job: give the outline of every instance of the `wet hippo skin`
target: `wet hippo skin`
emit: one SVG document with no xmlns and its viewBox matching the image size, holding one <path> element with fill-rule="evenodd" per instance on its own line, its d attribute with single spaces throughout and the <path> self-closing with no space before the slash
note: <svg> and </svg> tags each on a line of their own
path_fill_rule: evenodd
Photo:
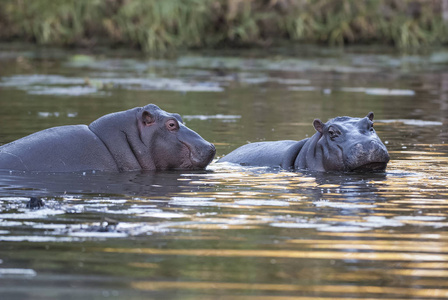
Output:
<svg viewBox="0 0 448 300">
<path fill-rule="evenodd" d="M 365 118 L 337 117 L 324 123 L 318 119 L 314 120 L 313 125 L 317 132 L 312 137 L 299 141 L 286 140 L 282 141 L 251 143 L 238 148 L 219 160 L 219 162 L 228 162 L 251 166 L 262 166 L 281 167 L 285 169 L 301 169 L 313 171 L 384 171 L 390 158 L 386 148 L 377 135 L 373 127 L 374 113 L 370 112 Z"/>
<path fill-rule="evenodd" d="M 155 105 L 151 104 L 145 106 L 106 115 L 96 120 L 89 125 L 73 125 L 50 128 L 30 135 L 0 147 L 0 169 L 30 171 L 68 172 L 92 170 L 110 171 L 153 170 L 188 169 L 204 169 L 212 160 L 215 154 L 215 147 L 195 132 L 186 127 L 178 114 L 167 113 Z"/>
</svg>

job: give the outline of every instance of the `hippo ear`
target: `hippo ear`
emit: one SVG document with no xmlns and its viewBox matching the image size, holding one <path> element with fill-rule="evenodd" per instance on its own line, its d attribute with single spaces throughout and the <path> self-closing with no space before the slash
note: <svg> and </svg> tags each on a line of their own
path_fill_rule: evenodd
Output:
<svg viewBox="0 0 448 300">
<path fill-rule="evenodd" d="M 373 121 L 374 117 L 374 113 L 373 112 L 369 112 L 366 117 L 372 121 Z"/>
<path fill-rule="evenodd" d="M 313 125 L 316 130 L 317 131 L 321 133 L 323 133 L 323 130 L 324 124 L 321 120 L 317 119 L 316 119 L 313 121 Z"/>
<path fill-rule="evenodd" d="M 182 117 L 178 114 L 177 113 L 173 113 L 173 115 L 180 123 L 184 124 Z"/>
<path fill-rule="evenodd" d="M 145 110 L 142 114 L 141 117 L 141 121 L 145 126 L 149 126 L 153 124 L 154 122 L 154 118 L 149 112 Z"/>
</svg>

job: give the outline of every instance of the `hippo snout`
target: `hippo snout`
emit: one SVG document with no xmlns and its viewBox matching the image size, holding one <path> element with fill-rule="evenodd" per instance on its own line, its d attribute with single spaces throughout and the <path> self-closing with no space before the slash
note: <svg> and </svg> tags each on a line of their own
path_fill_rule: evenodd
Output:
<svg viewBox="0 0 448 300">
<path fill-rule="evenodd" d="M 390 157 L 384 144 L 375 140 L 372 140 L 365 143 L 356 143 L 348 153 L 347 162 L 347 166 L 349 171 L 356 171 L 360 170 L 365 171 L 384 171 L 390 159 Z"/>
<path fill-rule="evenodd" d="M 190 155 L 191 163 L 192 163 L 194 167 L 202 169 L 206 167 L 213 159 L 216 153 L 216 149 L 214 145 L 210 143 L 207 142 L 202 145 L 193 147 L 190 148 Z"/>
</svg>

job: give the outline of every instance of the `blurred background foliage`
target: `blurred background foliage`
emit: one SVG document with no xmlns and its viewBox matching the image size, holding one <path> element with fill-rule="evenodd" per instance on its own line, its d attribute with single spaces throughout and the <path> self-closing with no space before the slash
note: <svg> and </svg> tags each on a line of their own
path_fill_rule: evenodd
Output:
<svg viewBox="0 0 448 300">
<path fill-rule="evenodd" d="M 253 46 L 268 47 L 282 40 L 306 43 L 315 43 L 333 45 L 360 44 L 388 44 L 405 51 L 446 44 L 448 40 L 448 0 L 188 0 L 184 1 L 172 0 L 66 0 L 62 1 L 46 0 L 1 0 L 0 5 L 0 41 L 27 40 L 38 44 L 91 47 L 101 45 L 134 47 L 148 53 L 159 54 L 186 48 L 209 48 Z"/>
</svg>

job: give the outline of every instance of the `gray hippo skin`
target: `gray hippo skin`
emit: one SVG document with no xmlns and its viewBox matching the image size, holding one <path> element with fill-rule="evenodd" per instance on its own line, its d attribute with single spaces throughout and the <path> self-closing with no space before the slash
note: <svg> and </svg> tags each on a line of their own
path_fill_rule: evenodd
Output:
<svg viewBox="0 0 448 300">
<path fill-rule="evenodd" d="M 325 123 L 316 118 L 313 123 L 316 133 L 311 137 L 300 141 L 284 140 L 285 141 L 251 143 L 238 148 L 219 160 L 221 162 L 237 163 L 242 165 L 280 167 L 286 169 L 300 169 L 314 171 L 384 171 L 390 158 L 386 148 L 377 135 L 373 127 L 374 113 L 370 112 L 365 118 L 337 117 Z"/>
<path fill-rule="evenodd" d="M 88 125 L 73 125 L 50 128 L 30 135 L 0 147 L 0 169 L 30 171 L 68 172 L 94 170 L 107 171 L 156 170 L 183 169 L 204 169 L 212 160 L 215 154 L 215 147 L 195 132 L 184 126 L 180 115 L 165 112 L 155 105 L 150 104 L 145 106 L 106 115 Z"/>
</svg>

